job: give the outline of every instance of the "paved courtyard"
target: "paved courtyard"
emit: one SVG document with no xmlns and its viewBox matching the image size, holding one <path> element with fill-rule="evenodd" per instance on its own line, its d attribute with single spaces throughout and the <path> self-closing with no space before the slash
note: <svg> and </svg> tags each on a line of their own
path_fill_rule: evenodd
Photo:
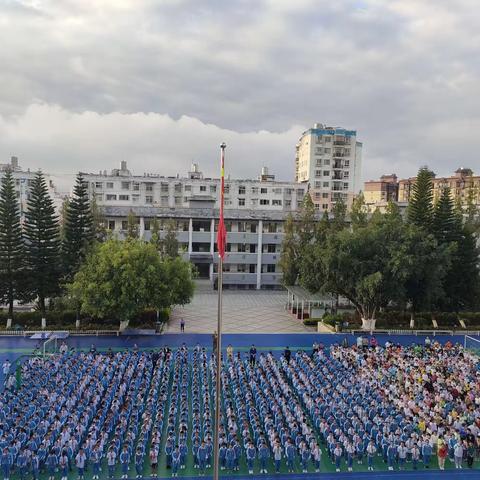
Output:
<svg viewBox="0 0 480 480">
<path fill-rule="evenodd" d="M 223 333 L 296 333 L 315 332 L 315 327 L 305 327 L 301 321 L 294 318 L 285 308 L 287 297 L 286 292 L 229 291 L 225 290 L 223 294 Z M 187 333 L 213 333 L 217 328 L 217 292 L 211 291 L 197 291 L 191 303 L 183 307 L 176 307 L 169 322 L 166 332 L 171 333 L 180 332 L 180 319 L 184 317 Z"/>
</svg>

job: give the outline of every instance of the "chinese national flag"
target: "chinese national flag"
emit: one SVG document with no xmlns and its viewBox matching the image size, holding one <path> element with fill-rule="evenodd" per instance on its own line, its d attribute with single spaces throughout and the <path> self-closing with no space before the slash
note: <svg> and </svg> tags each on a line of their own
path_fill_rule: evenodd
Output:
<svg viewBox="0 0 480 480">
<path fill-rule="evenodd" d="M 219 256 L 222 260 L 224 260 L 226 244 L 226 239 L 227 235 L 224 220 L 224 154 L 226 145 L 222 143 L 221 148 L 221 180 L 220 203 L 220 215 L 218 228 L 217 235 L 217 248 Z"/>
</svg>

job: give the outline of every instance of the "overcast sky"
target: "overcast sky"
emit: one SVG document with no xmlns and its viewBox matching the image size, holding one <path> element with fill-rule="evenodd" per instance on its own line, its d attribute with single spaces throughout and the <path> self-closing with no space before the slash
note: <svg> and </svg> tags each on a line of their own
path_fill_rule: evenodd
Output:
<svg viewBox="0 0 480 480">
<path fill-rule="evenodd" d="M 228 145 L 226 170 L 234 177 L 255 177 L 264 164 L 280 179 L 293 179 L 295 143 L 302 131 L 316 122 L 356 129 L 364 144 L 363 179 L 394 172 L 402 176 L 414 175 L 421 165 L 427 164 L 440 175 L 447 175 L 459 166 L 468 166 L 479 172 L 480 88 L 480 9 L 476 0 L 5 0 L 0 1 L 0 164 L 17 154 L 22 166 L 63 175 L 114 168 L 124 159 L 134 173 L 154 172 L 166 175 L 184 174 L 194 160 L 207 175 L 218 175 L 218 146 L 224 140 Z"/>
</svg>

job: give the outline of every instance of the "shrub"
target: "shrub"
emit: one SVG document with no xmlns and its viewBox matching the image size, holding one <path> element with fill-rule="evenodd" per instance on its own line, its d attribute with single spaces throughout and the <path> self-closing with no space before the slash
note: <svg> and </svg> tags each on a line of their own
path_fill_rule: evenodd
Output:
<svg viewBox="0 0 480 480">
<path fill-rule="evenodd" d="M 318 322 L 319 322 L 322 320 L 318 318 L 309 318 L 303 320 L 303 324 L 306 326 L 317 326 Z"/>
</svg>

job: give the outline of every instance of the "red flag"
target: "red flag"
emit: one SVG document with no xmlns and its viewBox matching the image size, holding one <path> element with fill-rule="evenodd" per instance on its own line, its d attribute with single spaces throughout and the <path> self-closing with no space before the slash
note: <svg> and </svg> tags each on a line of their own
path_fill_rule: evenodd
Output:
<svg viewBox="0 0 480 480">
<path fill-rule="evenodd" d="M 220 202 L 220 215 L 217 234 L 217 248 L 219 256 L 222 260 L 224 260 L 227 236 L 224 220 L 224 155 L 226 146 L 225 143 L 222 143 L 221 148 L 221 179 Z"/>
</svg>

